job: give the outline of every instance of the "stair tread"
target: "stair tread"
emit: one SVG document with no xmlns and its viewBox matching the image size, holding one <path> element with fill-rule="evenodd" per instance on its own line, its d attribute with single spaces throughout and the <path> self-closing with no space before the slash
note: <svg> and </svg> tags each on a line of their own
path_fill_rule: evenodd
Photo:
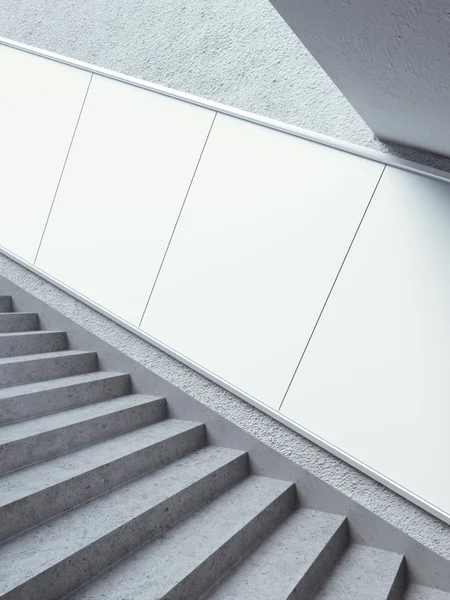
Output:
<svg viewBox="0 0 450 600">
<path fill-rule="evenodd" d="M 8 541 L 0 547 L 0 593 L 5 593 L 96 541 L 169 498 L 173 497 L 187 487 L 245 453 L 240 451 L 210 446 L 200 450 L 121 486 L 71 510 Z"/>
<path fill-rule="evenodd" d="M 25 420 L 0 426 L 0 444 L 8 443 L 46 432 L 92 419 L 119 411 L 151 402 L 160 401 L 162 397 L 134 394 L 130 395 L 94 403 Z"/>
<path fill-rule="evenodd" d="M 69 350 L 64 330 L 41 330 L 37 312 L 13 312 L 12 296 L 0 295 L 0 468 L 0 539 L 10 538 L 0 544 L 0 597 L 60 598 L 54 585 L 61 578 L 67 600 L 154 600 L 198 597 L 202 600 L 280 600 L 302 596 L 317 600 L 391 600 L 394 596 L 409 600 L 450 600 L 450 593 L 411 583 L 403 590 L 404 555 L 356 544 L 347 548 L 346 517 L 301 507 L 292 512 L 293 483 L 249 474 L 246 451 L 205 445 L 205 427 L 203 423 L 165 418 L 164 397 L 132 393 L 130 374 L 98 371 L 97 353 L 87 350 Z M 112 561 L 110 549 L 114 544 L 119 552 Z M 8 455 L 18 460 L 8 466 Z M 85 585 L 68 595 L 82 581 Z M 111 563 L 111 567 L 87 581 Z M 20 460 L 20 451 L 27 460 Z"/>
<path fill-rule="evenodd" d="M 64 351 L 49 352 L 19 356 L 10 357 L 6 357 L 0 358 L 0 367 L 5 364 L 25 362 L 30 362 L 40 360 L 74 356 L 92 355 L 96 355 L 96 352 L 79 350 L 62 350 Z"/>
<path fill-rule="evenodd" d="M 198 427 L 199 423 L 175 419 L 166 419 L 157 423 L 89 445 L 23 468 L 0 477 L 0 506 L 4 506 L 55 485 L 114 461 L 183 432 Z"/>
<path fill-rule="evenodd" d="M 200 565 L 288 489 L 292 484 L 285 481 L 256 476 L 251 476 L 184 519 L 127 557 L 71 595 L 69 600 L 99 600 L 105 598 L 112 600 L 120 600 L 126 597 L 135 600 L 159 600 Z"/>
<path fill-rule="evenodd" d="M 387 600 L 393 584 L 403 561 L 403 555 L 370 547 L 355 544 L 349 547 L 313 600 L 362 600 Z"/>
<path fill-rule="evenodd" d="M 35 315 L 39 314 L 35 312 L 21 311 L 16 311 L 12 312 L 1 312 L 0 315 L 9 315 L 7 316 L 13 315 L 22 316 L 26 315 L 26 316 L 31 315 Z"/>
<path fill-rule="evenodd" d="M 311 567 L 316 559 L 328 544 L 330 540 L 346 519 L 342 516 L 301 508 L 288 518 L 271 534 L 263 541 L 218 583 L 202 600 L 270 600 L 288 599 L 295 588 Z M 274 577 L 274 568 L 276 564 L 276 577 Z"/>
<path fill-rule="evenodd" d="M 450 600 L 450 593 L 435 589 L 415 584 L 410 584 L 407 589 L 403 600 Z"/>
<path fill-rule="evenodd" d="M 34 331 L 30 331 L 10 332 L 0 332 L 0 340 L 4 338 L 23 337 L 30 336 L 34 336 L 38 337 L 50 334 L 66 334 L 66 332 L 62 330 L 38 330 Z"/>
<path fill-rule="evenodd" d="M 51 380 L 47 380 L 14 386 L 7 388 L 0 388 L 0 400 L 2 399 L 31 394 L 42 391 L 51 390 L 96 380 L 104 379 L 124 375 L 123 373 L 110 372 L 106 371 L 95 371 L 93 372 L 60 378 L 56 378 Z"/>
</svg>

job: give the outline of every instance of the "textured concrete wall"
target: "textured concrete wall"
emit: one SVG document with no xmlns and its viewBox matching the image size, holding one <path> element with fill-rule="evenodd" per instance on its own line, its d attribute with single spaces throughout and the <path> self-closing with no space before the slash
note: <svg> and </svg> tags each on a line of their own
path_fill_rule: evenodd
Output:
<svg viewBox="0 0 450 600">
<path fill-rule="evenodd" d="M 405 0 L 300 0 L 271 0 L 271 2 L 378 137 L 445 155 L 450 157 L 450 62 L 450 5 L 448 0 L 435 0 L 428 2 Z"/>
<path fill-rule="evenodd" d="M 117 349 L 190 395 L 270 447 L 388 522 L 444 558 L 450 561 L 450 527 L 304 438 L 166 354 L 41 278 L 0 253 L 0 274 L 94 334 Z"/>
<path fill-rule="evenodd" d="M 273 118 L 341 139 L 450 171 L 450 160 L 395 146 L 387 146 L 374 139 L 373 134 L 267 0 L 221 0 L 217 2 L 202 0 L 150 0 L 19 0 L 0 0 L 0 35 L 65 55 Z"/>
</svg>

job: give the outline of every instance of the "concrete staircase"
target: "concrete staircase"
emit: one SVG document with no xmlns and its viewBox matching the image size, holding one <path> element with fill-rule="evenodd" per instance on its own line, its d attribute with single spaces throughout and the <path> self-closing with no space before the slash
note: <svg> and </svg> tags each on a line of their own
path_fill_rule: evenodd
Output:
<svg viewBox="0 0 450 600">
<path fill-rule="evenodd" d="M 315 598 L 319 600 L 450 600 L 448 593 L 408 583 L 406 559 L 400 554 L 351 543 L 346 517 L 298 507 L 295 485 L 288 481 L 253 475 L 245 451 L 208 445 L 204 424 L 169 418 L 166 398 L 133 393 L 131 378 L 126 374 L 98 370 L 97 353 L 71 350 L 64 331 L 40 331 L 38 314 L 13 312 L 11 297 L 0 296 L 0 591 L 0 598 L 11 600 L 52 600 L 68 596 L 73 600 L 191 600 L 278 600 Z"/>
</svg>

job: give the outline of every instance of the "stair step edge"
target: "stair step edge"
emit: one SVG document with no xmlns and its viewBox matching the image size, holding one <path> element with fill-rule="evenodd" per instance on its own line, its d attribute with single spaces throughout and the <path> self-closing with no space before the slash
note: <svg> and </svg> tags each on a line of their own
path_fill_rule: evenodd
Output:
<svg viewBox="0 0 450 600">
<path fill-rule="evenodd" d="M 134 480 L 65 513 L 8 541 L 0 547 L 0 582 L 0 593 L 7 593 L 24 585 L 33 590 L 33 598 L 55 598 L 66 591 L 67 582 L 72 576 L 79 580 L 80 574 L 76 575 L 77 562 L 84 565 L 84 578 L 90 578 L 184 516 L 204 501 L 205 494 L 208 499 L 236 480 L 235 461 L 242 463 L 238 478 L 245 476 L 242 467 L 246 468 L 245 453 L 218 448 L 208 448 L 196 452 L 147 475 Z M 57 584 L 50 586 L 49 578 L 54 578 L 54 568 L 64 577 L 58 577 L 61 589 L 55 594 Z M 34 546 L 35 552 L 29 554 Z"/>
</svg>

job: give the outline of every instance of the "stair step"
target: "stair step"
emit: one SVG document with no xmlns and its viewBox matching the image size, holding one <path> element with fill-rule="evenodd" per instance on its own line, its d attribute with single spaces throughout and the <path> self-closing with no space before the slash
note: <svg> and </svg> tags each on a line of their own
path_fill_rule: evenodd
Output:
<svg viewBox="0 0 450 600">
<path fill-rule="evenodd" d="M 70 596 L 70 600 L 117 600 L 125 598 L 136 600 L 168 600 L 197 598 L 203 593 L 243 556 L 246 552 L 291 511 L 295 502 L 295 486 L 288 482 L 256 476 L 251 476 L 159 536 Z"/>
<path fill-rule="evenodd" d="M 0 426 L 0 473 L 5 473 L 88 444 L 156 422 L 166 417 L 166 399 L 140 395 L 130 395 L 39 417 L 6 425 Z"/>
<path fill-rule="evenodd" d="M 0 333 L 6 333 L 39 330 L 39 318 L 37 313 L 15 312 L 0 312 Z"/>
<path fill-rule="evenodd" d="M 72 351 L 67 351 L 30 355 L 23 357 L 0 358 L 0 388 L 13 386 L 75 375 L 91 372 L 97 370 L 97 354 L 94 352 Z"/>
<path fill-rule="evenodd" d="M 309 598 L 311 593 L 316 589 L 324 576 L 341 556 L 348 543 L 347 521 L 345 517 L 306 509 L 299 509 L 262 542 L 211 590 L 201 600 L 278 600 L 285 600 L 293 598 Z"/>
<path fill-rule="evenodd" d="M 407 589 L 406 594 L 405 592 L 404 600 L 450 600 L 450 593 L 427 587 L 422 586 L 415 584 L 411 584 Z"/>
<path fill-rule="evenodd" d="M 97 371 L 95 372 L 67 377 L 0 389 L 0 424 L 13 422 L 54 412 L 126 395 L 131 392 L 130 378 L 129 374 L 123 374 Z"/>
<path fill-rule="evenodd" d="M 0 358 L 52 352 L 67 350 L 67 337 L 65 332 L 59 331 L 33 331 L 31 332 L 0 333 Z"/>
<path fill-rule="evenodd" d="M 202 447 L 205 442 L 205 429 L 203 424 L 175 419 L 167 419 L 155 424 L 99 442 L 16 471 L 0 478 L 0 538 L 5 539 L 51 518 L 62 512 L 87 501 L 141 475 L 170 462 L 178 459 Z"/>
<path fill-rule="evenodd" d="M 246 453 L 223 448 L 208 447 L 143 477 L 139 478 L 26 532 L 2 545 L 0 549 L 0 594 L 20 599 L 29 598 L 47 600 L 59 598 L 78 587 L 194 509 L 245 476 L 248 466 Z"/>
<path fill-rule="evenodd" d="M 11 296 L 1 295 L 0 296 L 0 312 L 11 312 L 12 310 L 12 300 Z"/>
<path fill-rule="evenodd" d="M 370 547 L 355 544 L 349 547 L 313 600 L 316 600 L 371 600 L 389 600 L 400 597 L 404 582 L 404 556 L 398 554 Z"/>
</svg>

